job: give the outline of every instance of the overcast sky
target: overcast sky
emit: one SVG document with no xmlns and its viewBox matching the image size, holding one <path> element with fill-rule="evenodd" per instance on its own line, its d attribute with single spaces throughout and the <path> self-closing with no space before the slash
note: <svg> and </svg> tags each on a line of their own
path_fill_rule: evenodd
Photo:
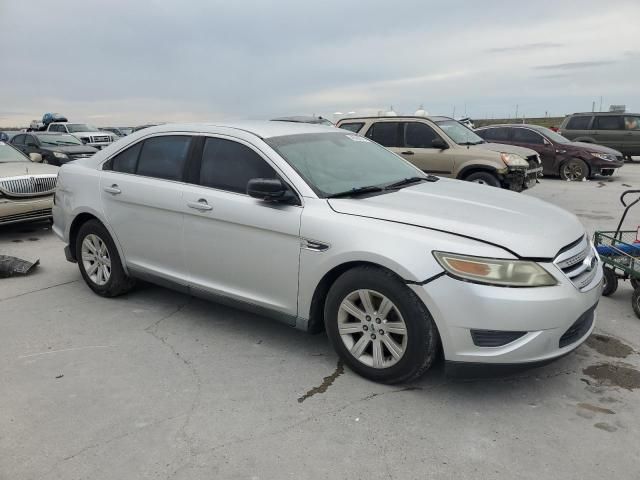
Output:
<svg viewBox="0 0 640 480">
<path fill-rule="evenodd" d="M 606 108 L 611 104 L 626 104 L 629 110 L 640 111 L 640 0 L 527 1 L 331 0 L 184 0 L 180 1 L 0 0 L 0 126 L 23 125 L 49 111 L 64 113 L 71 120 L 103 125 L 130 125 L 155 121 L 195 121 L 250 118 L 265 119 L 282 115 L 345 112 L 372 113 L 392 107 L 400 113 L 412 113 L 422 104 L 432 114 L 461 115 L 465 112 L 474 118 L 514 116 L 517 104 L 520 115 L 561 115 L 574 111 L 591 110 L 592 100 Z"/>
</svg>

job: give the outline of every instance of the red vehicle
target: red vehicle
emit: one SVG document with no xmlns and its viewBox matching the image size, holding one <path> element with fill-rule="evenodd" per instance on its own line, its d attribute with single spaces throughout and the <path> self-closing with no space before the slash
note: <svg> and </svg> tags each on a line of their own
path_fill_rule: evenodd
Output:
<svg viewBox="0 0 640 480">
<path fill-rule="evenodd" d="M 520 146 L 535 150 L 539 154 L 545 175 L 558 175 L 565 180 L 582 180 L 598 174 L 606 176 L 610 176 L 624 164 L 623 155 L 619 151 L 599 145 L 579 142 L 572 142 L 561 135 L 548 128 L 535 125 L 523 124 L 507 124 L 505 125 L 492 125 L 474 130 L 478 135 L 489 142 Z"/>
</svg>

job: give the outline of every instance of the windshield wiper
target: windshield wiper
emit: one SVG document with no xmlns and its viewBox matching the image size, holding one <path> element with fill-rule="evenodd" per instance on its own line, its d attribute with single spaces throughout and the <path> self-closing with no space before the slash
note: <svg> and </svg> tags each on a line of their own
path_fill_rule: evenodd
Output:
<svg viewBox="0 0 640 480">
<path fill-rule="evenodd" d="M 401 187 L 422 181 L 434 182 L 439 180 L 439 178 L 432 175 L 428 175 L 424 177 L 410 177 L 393 183 L 386 186 L 384 190 L 389 190 Z"/>
<path fill-rule="evenodd" d="M 477 144 L 487 143 L 483 140 L 476 142 L 472 142 L 466 141 L 468 142 L 462 142 L 458 143 L 459 145 L 466 146 L 479 145 Z"/>
<path fill-rule="evenodd" d="M 366 186 L 355 188 L 350 190 L 329 195 L 325 198 L 335 198 L 348 197 L 355 196 L 363 194 L 381 192 L 385 191 L 385 189 L 381 187 L 372 185 L 373 186 Z"/>
</svg>

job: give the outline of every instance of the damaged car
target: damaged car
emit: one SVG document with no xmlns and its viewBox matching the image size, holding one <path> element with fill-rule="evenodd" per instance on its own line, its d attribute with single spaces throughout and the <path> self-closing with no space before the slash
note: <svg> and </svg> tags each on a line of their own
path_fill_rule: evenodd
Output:
<svg viewBox="0 0 640 480">
<path fill-rule="evenodd" d="M 534 186 L 542 175 L 542 169 L 538 153 L 530 149 L 508 145 L 488 143 L 464 125 L 457 121 L 448 117 L 394 117 L 372 117 L 341 119 L 336 126 L 362 135 L 386 147 L 404 158 L 426 173 L 463 180 L 519 192 Z"/>
<path fill-rule="evenodd" d="M 412 381 L 428 369 L 442 350 L 448 370 L 523 368 L 543 364 L 570 353 L 587 339 L 594 328 L 603 275 L 601 263 L 582 224 L 573 214 L 530 196 L 429 175 L 368 138 L 334 127 L 288 122 L 242 122 L 219 125 L 161 125 L 136 132 L 90 157 L 61 166 L 54 206 L 54 232 L 64 241 L 67 260 L 76 262 L 88 287 L 100 296 L 114 297 L 131 291 L 139 278 L 276 319 L 307 332 L 325 330 L 338 355 L 354 371 L 371 380 L 387 383 Z"/>
<path fill-rule="evenodd" d="M 57 175 L 59 168 L 52 165 L 42 164 L 42 156 L 37 153 L 33 153 L 28 157 L 12 146 L 4 142 L 0 142 L 0 226 L 3 225 L 29 221 L 50 219 L 52 215 L 52 208 L 53 196 L 56 186 Z"/>
</svg>

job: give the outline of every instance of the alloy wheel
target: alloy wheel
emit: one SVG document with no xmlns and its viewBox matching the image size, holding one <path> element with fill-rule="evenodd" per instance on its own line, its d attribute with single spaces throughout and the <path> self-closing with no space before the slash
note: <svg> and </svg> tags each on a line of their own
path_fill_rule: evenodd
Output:
<svg viewBox="0 0 640 480">
<path fill-rule="evenodd" d="M 94 234 L 89 234 L 83 240 L 81 249 L 82 261 L 84 269 L 87 275 L 92 282 L 99 286 L 105 285 L 109 281 L 111 274 L 111 258 L 106 244 L 101 238 Z"/>
<path fill-rule="evenodd" d="M 403 356 L 407 348 L 408 334 L 405 322 L 400 312 L 394 303 L 386 297 L 378 292 L 366 289 L 360 289 L 352 292 L 345 297 L 341 303 L 338 312 L 338 332 L 349 353 L 360 362 L 370 367 L 378 369 L 387 368 L 396 364 Z"/>
<path fill-rule="evenodd" d="M 580 179 L 584 177 L 584 173 L 581 165 L 574 163 L 570 162 L 564 166 L 563 170 L 565 178 L 570 179 L 568 180 L 574 181 Z"/>
</svg>

